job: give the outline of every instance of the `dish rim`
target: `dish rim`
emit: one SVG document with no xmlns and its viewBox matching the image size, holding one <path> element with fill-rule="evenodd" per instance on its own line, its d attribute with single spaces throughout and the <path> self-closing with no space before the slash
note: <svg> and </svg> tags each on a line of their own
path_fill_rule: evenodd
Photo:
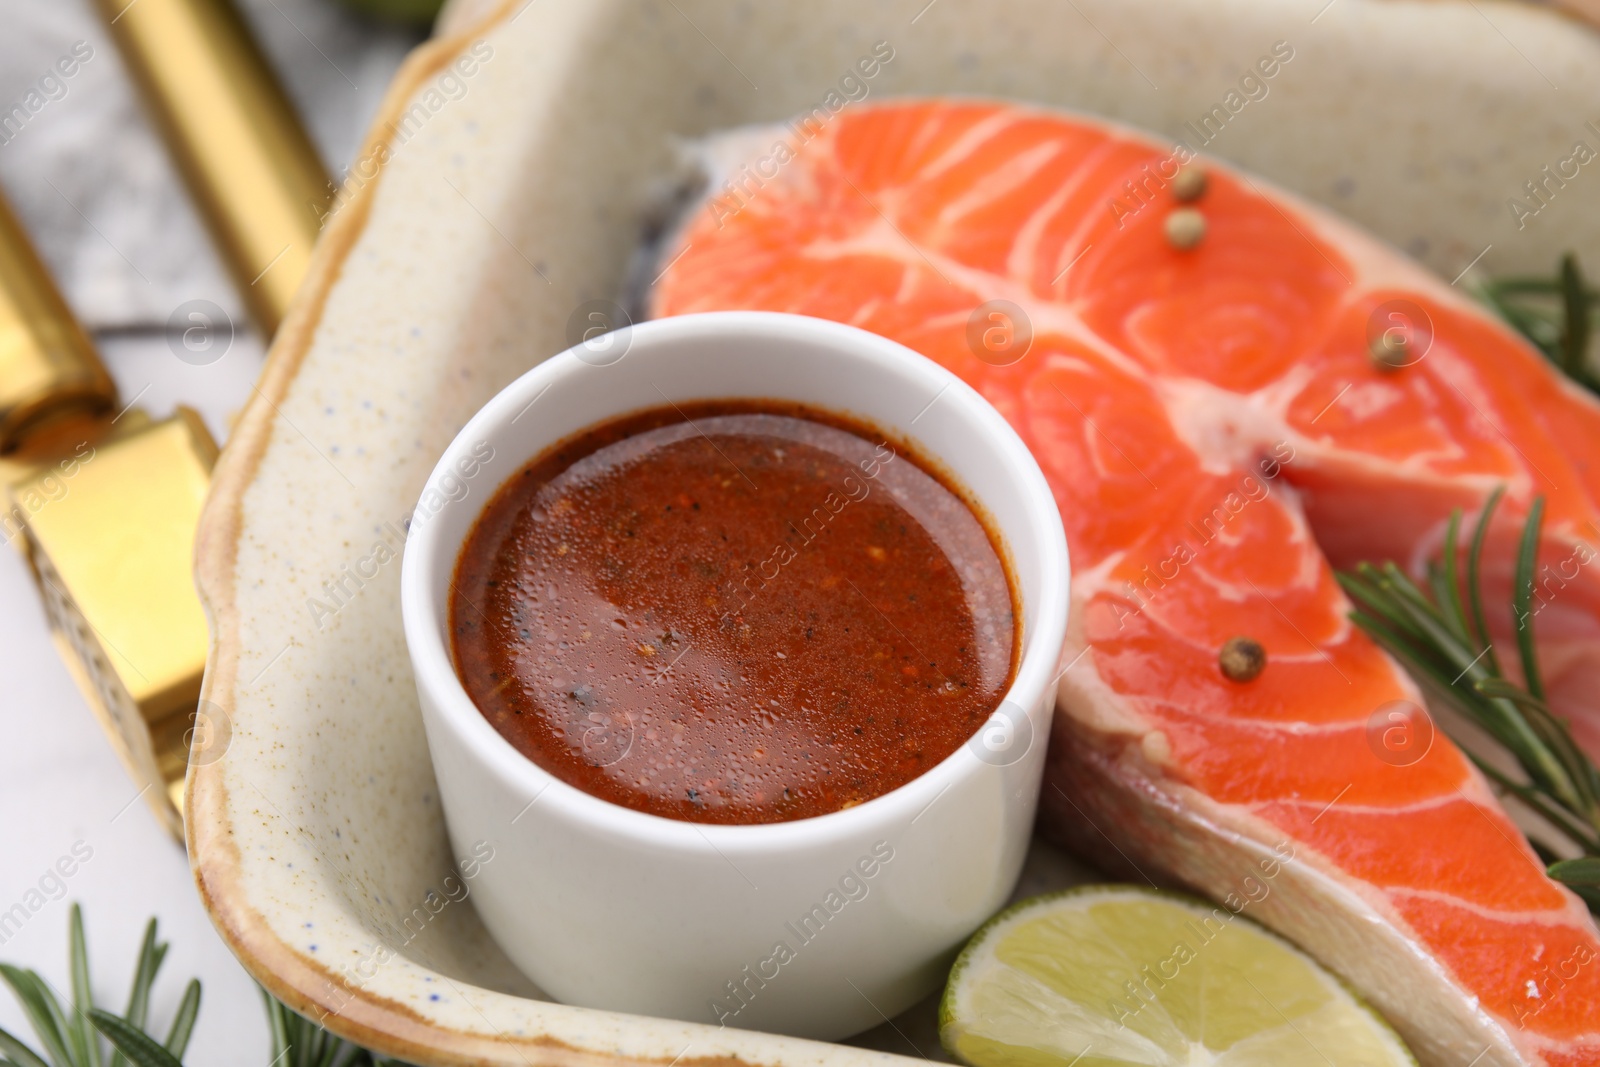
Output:
<svg viewBox="0 0 1600 1067">
<path fill-rule="evenodd" d="M 217 466 L 196 538 L 195 574 L 212 639 L 204 696 L 230 700 L 238 676 L 239 634 L 235 568 L 243 525 L 243 502 L 272 440 L 276 408 L 298 375 L 333 288 L 364 229 L 386 168 L 381 168 L 355 188 L 324 229 L 297 300 L 275 338 L 258 379 Z M 854 1054 L 893 1064 L 903 1058 L 824 1042 L 759 1034 L 759 1054 L 644 1055 L 622 1051 L 602 1034 L 580 1045 L 539 1033 L 515 1037 L 444 1025 L 397 1002 L 356 986 L 345 1008 L 326 1020 L 330 1029 L 375 1050 L 447 1064 L 661 1065 L 682 1063 L 684 1067 L 750 1067 L 754 1064 L 819 1064 L 834 1056 Z M 333 975 L 277 936 L 241 887 L 239 846 L 232 839 L 227 792 L 218 764 L 190 767 L 186 791 L 185 838 L 197 891 L 215 927 L 238 959 L 269 992 L 303 1015 L 326 1015 L 313 992 L 327 987 Z M 451 0 L 465 15 L 439 37 L 423 42 L 407 56 L 390 85 L 355 159 L 377 159 L 393 144 L 395 122 L 425 83 L 443 71 L 471 41 L 503 24 L 529 0 Z M 1561 14 L 1577 25 L 1576 0 L 1560 0 Z"/>
<path fill-rule="evenodd" d="M 197 893 L 218 934 L 246 970 L 272 997 L 345 1038 L 388 1055 L 453 1065 L 511 1062 L 609 1067 L 622 1064 L 655 1067 L 673 1062 L 671 1056 L 637 1056 L 612 1049 L 581 1047 L 542 1033 L 518 1038 L 446 1026 L 363 986 L 341 987 L 349 997 L 336 1009 L 319 1001 L 315 991 L 335 988 L 336 975 L 285 943 L 240 889 L 242 857 L 230 827 L 222 761 L 188 765 L 184 798 L 184 841 Z M 365 228 L 387 168 L 378 166 L 367 180 L 345 184 L 350 194 L 325 223 L 298 294 L 270 346 L 260 374 L 213 471 L 212 483 L 195 535 L 194 576 L 212 639 L 201 699 L 230 695 L 237 684 L 240 622 L 236 602 L 238 548 L 243 529 L 243 502 L 273 437 L 273 422 L 310 349 L 329 297 Z M 400 64 L 354 158 L 381 161 L 393 151 L 399 122 L 412 98 L 477 39 L 493 31 L 527 0 L 487 0 L 486 14 L 416 46 Z M 680 1067 L 751 1067 L 748 1059 L 729 1054 L 682 1058 Z"/>
<path fill-rule="evenodd" d="M 507 1034 L 484 1018 L 482 1029 L 447 1025 L 363 986 L 342 983 L 333 970 L 304 955 L 279 936 L 242 887 L 242 856 L 232 828 L 223 760 L 188 766 L 184 796 L 184 842 L 197 894 L 219 936 L 256 983 L 289 1008 L 362 1047 L 411 1062 L 430 1062 L 446 1067 L 480 1067 L 485 1064 L 551 1067 L 816 1067 L 833 1061 L 886 1064 L 916 1062 L 895 1054 L 812 1039 L 732 1030 L 742 1040 L 713 1042 L 711 1051 L 690 1055 L 695 1042 L 653 1056 L 624 1050 L 599 1026 L 582 1045 L 543 1032 Z M 363 233 L 387 168 L 378 165 L 371 176 L 344 186 L 349 195 L 326 221 L 297 296 L 269 348 L 259 376 L 214 469 L 211 487 L 195 534 L 194 575 L 211 640 L 201 698 L 226 717 L 239 679 L 240 623 L 236 597 L 238 548 L 243 531 L 243 504 L 273 437 L 273 424 L 313 342 L 329 298 Z M 470 8 L 457 27 L 421 43 L 408 54 L 391 82 L 354 159 L 383 160 L 393 153 L 401 120 L 413 98 L 473 43 L 513 19 L 531 0 L 455 0 Z M 555 1007 L 597 1020 L 659 1024 L 713 1036 L 723 1032 L 708 1025 L 652 1019 L 553 1003 Z M 494 997 L 541 1004 L 514 994 L 483 990 Z M 337 1006 L 321 993 L 336 988 L 346 996 Z"/>
</svg>

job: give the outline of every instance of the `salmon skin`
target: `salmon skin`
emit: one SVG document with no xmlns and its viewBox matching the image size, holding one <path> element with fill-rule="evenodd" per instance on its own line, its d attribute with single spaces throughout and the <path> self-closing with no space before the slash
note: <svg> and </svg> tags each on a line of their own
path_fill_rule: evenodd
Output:
<svg viewBox="0 0 1600 1067">
<path fill-rule="evenodd" d="M 1390 249 L 1334 218 L 1242 174 L 1208 163 L 1201 241 L 1185 251 L 1168 234 L 1168 216 L 1181 207 L 1169 183 L 1187 152 L 1096 120 L 992 102 L 907 100 L 847 108 L 827 122 L 724 134 L 707 151 L 730 165 L 664 249 L 647 309 L 651 315 L 757 308 L 838 319 L 902 342 L 959 374 L 1001 410 L 1036 454 L 1058 499 L 1073 557 L 1072 616 L 1041 812 L 1044 829 L 1131 876 L 1180 881 L 1281 931 L 1337 971 L 1386 1014 L 1426 1065 L 1600 1064 L 1600 935 L 1582 902 L 1552 881 L 1472 764 L 1413 707 L 1421 698 L 1413 682 L 1351 622 L 1332 567 L 1392 558 L 1415 568 L 1438 551 L 1451 509 L 1476 514 L 1496 485 L 1507 489 L 1487 546 L 1486 601 L 1508 605 L 1515 538 L 1536 494 L 1548 498 L 1536 623 L 1550 695 L 1592 753 L 1600 749 L 1600 568 L 1591 564 L 1600 486 L 1600 409 L 1503 325 Z M 1253 681 L 1231 681 L 1219 668 L 1219 647 L 1238 634 L 1260 642 L 1267 665 Z M 1379 366 L 1371 353 L 1386 329 L 1404 332 L 1403 367 Z"/>
</svg>

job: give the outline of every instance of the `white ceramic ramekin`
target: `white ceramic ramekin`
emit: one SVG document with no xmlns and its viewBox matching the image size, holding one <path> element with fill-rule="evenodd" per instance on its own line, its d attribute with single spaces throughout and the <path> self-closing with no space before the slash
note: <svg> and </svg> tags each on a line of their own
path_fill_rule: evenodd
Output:
<svg viewBox="0 0 1600 1067">
<path fill-rule="evenodd" d="M 468 422 L 440 459 L 413 518 L 401 572 L 404 625 L 447 824 L 454 842 L 491 841 L 496 861 L 481 868 L 473 898 L 485 924 L 514 962 L 551 995 L 567 1003 L 830 1039 L 878 1025 L 934 989 L 960 943 L 1009 897 L 1026 851 L 1035 810 L 1067 616 L 1069 569 L 1062 520 L 1040 469 L 1015 432 L 985 400 L 949 372 L 903 346 L 853 327 L 802 316 L 727 311 L 646 322 L 551 358 L 509 385 Z M 667 819 L 615 806 L 559 781 L 519 753 L 479 714 L 454 672 L 448 648 L 447 594 L 460 546 L 492 492 L 545 447 L 607 418 L 648 407 L 710 398 L 780 398 L 849 413 L 914 443 L 969 489 L 1002 533 L 1022 601 L 1024 647 L 1016 680 L 999 709 L 974 739 L 920 778 L 854 808 L 810 819 L 763 825 L 706 825 Z"/>
</svg>

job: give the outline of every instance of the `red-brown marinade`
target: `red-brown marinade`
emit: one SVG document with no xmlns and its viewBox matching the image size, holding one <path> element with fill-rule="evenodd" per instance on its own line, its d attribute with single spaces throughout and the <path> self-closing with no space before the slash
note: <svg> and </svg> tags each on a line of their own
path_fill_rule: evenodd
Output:
<svg viewBox="0 0 1600 1067">
<path fill-rule="evenodd" d="M 457 567 L 449 617 L 456 668 L 470 696 L 491 724 L 530 760 L 574 787 L 627 808 L 697 823 L 765 823 L 819 816 L 880 796 L 930 770 L 978 731 L 1010 686 L 1021 646 L 1014 589 L 995 537 L 960 492 L 908 448 L 851 419 L 801 406 L 767 401 L 713 401 L 645 411 L 594 427 L 546 451 L 498 490 L 466 539 Z"/>
</svg>

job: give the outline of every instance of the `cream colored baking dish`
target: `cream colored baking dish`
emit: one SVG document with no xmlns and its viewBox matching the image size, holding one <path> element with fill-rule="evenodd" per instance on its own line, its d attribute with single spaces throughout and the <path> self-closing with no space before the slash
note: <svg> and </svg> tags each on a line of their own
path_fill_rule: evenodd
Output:
<svg viewBox="0 0 1600 1067">
<path fill-rule="evenodd" d="M 715 0 L 458 0 L 398 77 L 323 236 L 311 273 L 220 465 L 198 544 L 197 576 L 214 635 L 204 694 L 232 723 L 224 758 L 190 770 L 187 833 L 197 884 L 218 928 L 254 975 L 287 1003 L 371 1047 L 422 1062 L 457 1064 L 859 1064 L 887 1058 L 869 1049 L 572 1008 L 545 1001 L 487 938 L 470 905 L 470 884 L 448 849 L 400 627 L 397 556 L 406 519 L 434 462 L 465 419 L 514 376 L 568 344 L 568 319 L 584 301 L 618 297 L 672 168 L 673 140 L 815 107 L 858 57 L 883 40 L 895 51 L 871 91 L 1003 95 L 1100 113 L 1174 137 L 1212 110 L 1261 55 L 1283 40 L 1295 53 L 1267 94 L 1232 114 L 1204 147 L 1345 213 L 1452 279 L 1465 270 L 1546 271 L 1567 246 L 1600 263 L 1600 172 L 1547 182 L 1578 140 L 1600 147 L 1600 38 L 1552 10 L 1486 0 L 943 0 L 728 3 Z M 866 1040 L 933 1055 L 925 1012 Z M 1072 865 L 1038 847 L 1026 886 L 1033 891 L 1074 877 Z"/>
</svg>

